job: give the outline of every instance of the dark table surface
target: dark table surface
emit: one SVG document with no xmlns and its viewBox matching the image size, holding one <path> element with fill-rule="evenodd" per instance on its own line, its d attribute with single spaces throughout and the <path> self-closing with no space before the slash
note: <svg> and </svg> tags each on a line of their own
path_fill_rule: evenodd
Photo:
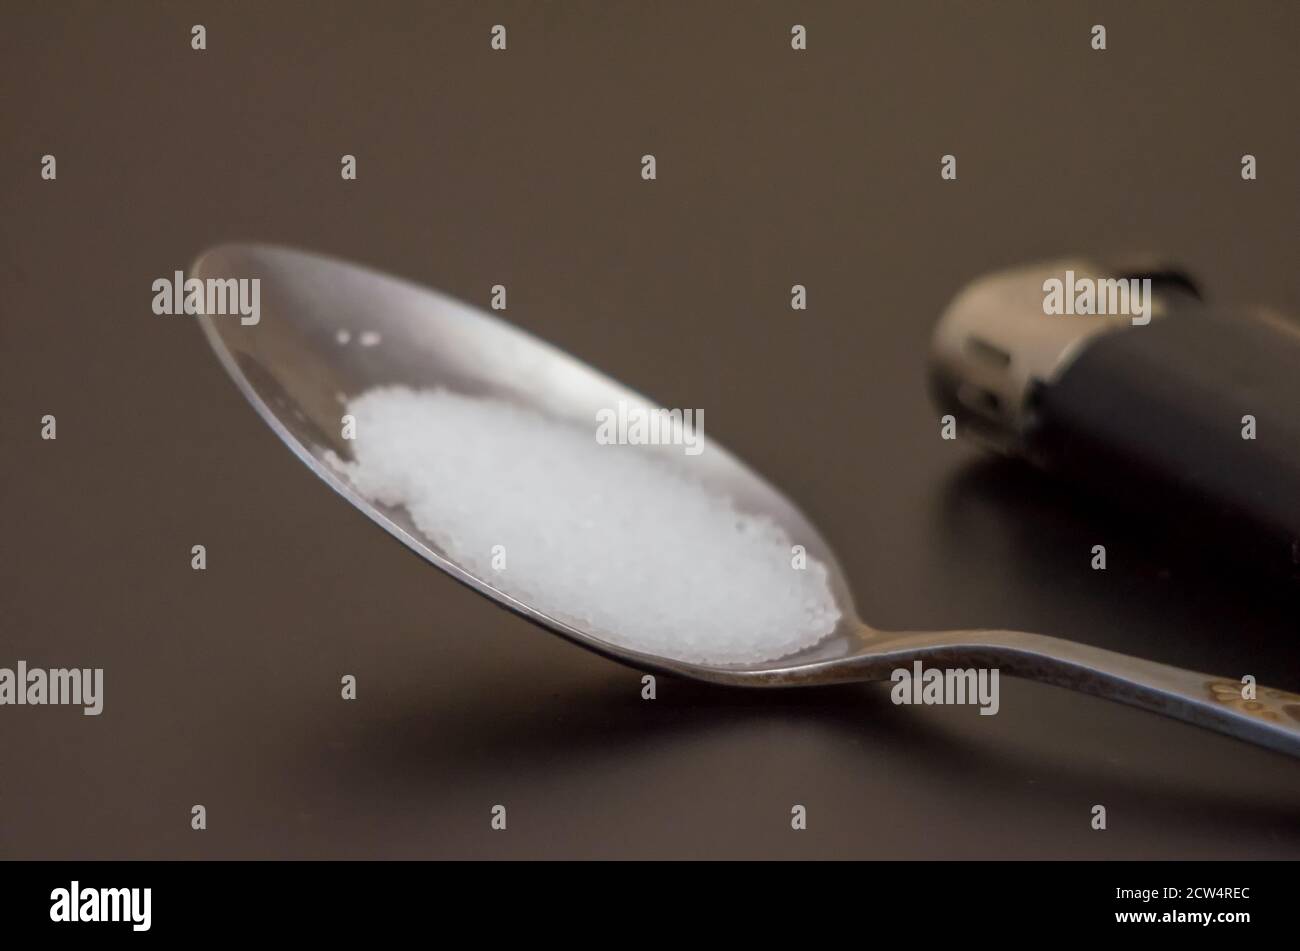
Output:
<svg viewBox="0 0 1300 951">
<path fill-rule="evenodd" d="M 639 674 L 578 650 L 500 610 L 414 557 L 314 479 L 254 416 L 188 318 L 153 315 L 151 286 L 215 242 L 276 241 L 355 259 L 485 304 L 492 284 L 509 286 L 508 317 L 669 406 L 705 407 L 709 431 L 799 501 L 837 549 L 864 616 L 877 626 L 914 629 L 985 626 L 1035 630 L 1293 690 L 1300 687 L 1300 594 L 1215 558 L 1213 540 L 1181 544 L 960 440 L 944 443 L 923 383 L 929 329 L 962 283 L 988 269 L 1069 252 L 1156 251 L 1187 263 L 1218 299 L 1269 302 L 1296 313 L 1297 5 L 1293 3 L 892 4 L 277 4 L 4 4 L 0 34 L 0 519 L 0 663 L 105 668 L 105 711 L 97 719 L 68 708 L 0 707 L 0 857 L 1294 857 L 1300 854 L 1300 763 L 1168 720 L 1050 687 L 1004 680 L 1000 713 L 894 706 L 880 684 L 768 695 L 661 680 L 656 701 L 641 700 Z M 791 284 L 808 286 L 808 311 L 789 310 Z M 809 50 L 790 50 L 791 24 L 808 26 Z M 488 49 L 494 23 L 508 25 L 507 52 Z M 938 178 L 942 154 L 958 156 L 958 181 Z M 1259 181 L 1239 178 L 1245 152 L 1259 156 Z M 1089 49 L 1091 24 L 1108 26 L 1108 50 Z M 658 181 L 639 180 L 642 154 L 658 157 Z M 358 156 L 358 180 L 340 180 L 342 154 Z M 1108 546 L 1108 571 L 1088 567 L 1095 543 Z M 190 49 L 191 24 L 207 26 L 207 51 Z M 490 808 L 508 806 L 506 832 L 489 829 Z M 790 831 L 794 803 L 808 807 L 808 830 Z M 39 438 L 42 415 L 57 415 L 58 440 Z M 193 544 L 207 546 L 208 570 L 190 570 Z M 342 675 L 357 676 L 358 700 L 340 699 Z M 1108 829 L 1090 829 L 1092 805 L 1108 807 Z M 191 830 L 192 805 L 207 807 L 208 830 Z M 45 153 L 58 158 L 56 182 L 38 175 Z"/>
</svg>

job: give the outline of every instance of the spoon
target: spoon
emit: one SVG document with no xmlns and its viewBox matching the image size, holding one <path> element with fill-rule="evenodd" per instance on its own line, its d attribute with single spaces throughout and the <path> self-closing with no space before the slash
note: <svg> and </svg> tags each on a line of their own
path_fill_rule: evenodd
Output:
<svg viewBox="0 0 1300 951">
<path fill-rule="evenodd" d="M 826 542 L 789 500 L 717 444 L 705 439 L 706 452 L 691 458 L 691 474 L 716 494 L 730 497 L 740 510 L 769 517 L 827 568 L 831 591 L 843 615 L 834 632 L 816 645 L 775 661 L 743 665 L 706 665 L 624 649 L 509 596 L 461 566 L 416 527 L 406 509 L 366 500 L 330 460 L 351 457 L 341 426 L 343 403 L 374 386 L 397 384 L 507 400 L 556 418 L 592 425 L 597 410 L 619 404 L 652 409 L 650 402 L 562 351 L 474 307 L 430 289 L 331 258 L 268 245 L 234 244 L 214 248 L 199 256 L 189 275 L 203 280 L 260 279 L 260 320 L 254 323 L 234 314 L 204 314 L 198 318 L 218 358 L 262 418 L 314 473 L 365 514 L 428 561 L 503 606 L 585 648 L 630 666 L 724 685 L 772 687 L 887 680 L 897 668 L 989 668 L 1143 708 L 1300 757 L 1300 695 L 1261 686 L 1248 699 L 1239 680 L 1193 672 L 1039 634 L 997 630 L 886 633 L 857 620 L 852 595 Z M 682 456 L 663 452 L 665 461 L 680 465 Z"/>
</svg>

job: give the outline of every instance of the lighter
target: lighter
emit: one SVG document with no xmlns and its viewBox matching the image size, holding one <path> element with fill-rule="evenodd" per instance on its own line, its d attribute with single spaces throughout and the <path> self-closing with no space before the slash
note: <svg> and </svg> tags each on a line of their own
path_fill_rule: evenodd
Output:
<svg viewBox="0 0 1300 951">
<path fill-rule="evenodd" d="M 1246 554 L 1300 580 L 1300 330 L 1277 316 L 1207 307 L 1193 281 L 1172 269 L 1129 270 L 1105 268 L 1088 261 L 1063 261 L 1000 271 L 976 280 L 957 295 L 937 325 L 932 339 L 931 387 L 937 403 L 962 429 L 1055 475 L 1089 487 L 1131 510 L 1152 511 L 1204 543 Z"/>
</svg>

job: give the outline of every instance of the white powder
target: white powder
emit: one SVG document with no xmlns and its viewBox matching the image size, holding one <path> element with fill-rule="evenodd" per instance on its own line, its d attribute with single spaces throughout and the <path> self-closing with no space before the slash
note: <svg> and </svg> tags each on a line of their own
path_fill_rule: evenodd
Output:
<svg viewBox="0 0 1300 951">
<path fill-rule="evenodd" d="M 346 405 L 356 420 L 354 462 L 341 464 L 359 491 L 372 501 L 405 506 L 419 529 L 468 572 L 536 610 L 623 647 L 686 661 L 726 664 L 773 660 L 814 644 L 832 632 L 841 614 L 830 591 L 826 567 L 810 557 L 802 570 L 792 567 L 791 538 L 769 518 L 741 513 L 733 504 L 635 446 L 599 445 L 590 431 L 501 401 L 399 387 L 372 389 Z"/>
</svg>

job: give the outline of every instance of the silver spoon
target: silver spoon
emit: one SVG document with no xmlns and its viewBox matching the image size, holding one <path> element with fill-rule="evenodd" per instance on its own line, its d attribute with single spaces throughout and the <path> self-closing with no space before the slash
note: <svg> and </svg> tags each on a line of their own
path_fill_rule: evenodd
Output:
<svg viewBox="0 0 1300 951">
<path fill-rule="evenodd" d="M 833 555 L 813 525 L 780 493 L 714 442 L 691 461 L 691 474 L 744 510 L 769 516 L 828 568 L 832 592 L 844 616 L 831 636 L 815 646 L 774 662 L 741 666 L 708 666 L 624 649 L 518 601 L 461 567 L 416 528 L 405 509 L 375 504 L 361 496 L 328 458 L 351 456 L 341 432 L 342 402 L 378 384 L 400 384 L 509 399 L 555 417 L 592 425 L 596 411 L 624 401 L 649 408 L 647 400 L 554 347 L 478 309 L 437 292 L 348 263 L 298 251 L 262 245 L 226 245 L 202 253 L 189 274 L 200 279 L 260 279 L 260 321 L 252 325 L 236 315 L 205 315 L 198 318 L 220 361 L 259 414 L 301 460 L 348 501 L 428 561 L 502 605 L 581 646 L 630 666 L 726 685 L 770 687 L 887 680 L 896 668 L 989 668 L 1137 706 L 1294 755 L 1300 755 L 1300 695 L 1258 686 L 1255 699 L 1245 699 L 1239 680 L 1197 673 L 1047 636 L 1011 631 L 883 632 L 856 619 L 852 596 Z"/>
</svg>

